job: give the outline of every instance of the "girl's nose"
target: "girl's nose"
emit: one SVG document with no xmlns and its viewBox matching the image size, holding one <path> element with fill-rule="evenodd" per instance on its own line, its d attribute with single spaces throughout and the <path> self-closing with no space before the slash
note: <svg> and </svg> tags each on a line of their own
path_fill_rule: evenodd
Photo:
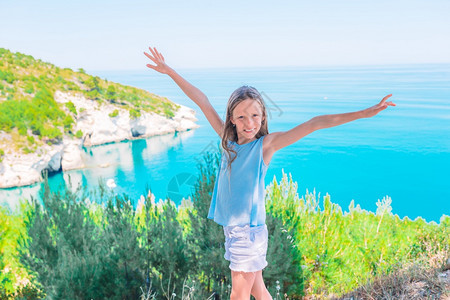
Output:
<svg viewBox="0 0 450 300">
<path fill-rule="evenodd" d="M 247 119 L 247 121 L 245 123 L 246 126 L 250 126 L 253 125 L 253 121 L 251 119 Z"/>
</svg>

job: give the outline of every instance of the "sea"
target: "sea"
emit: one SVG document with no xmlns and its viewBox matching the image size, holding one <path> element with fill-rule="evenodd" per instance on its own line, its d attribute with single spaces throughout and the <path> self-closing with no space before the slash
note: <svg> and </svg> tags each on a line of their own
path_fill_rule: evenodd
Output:
<svg viewBox="0 0 450 300">
<path fill-rule="evenodd" d="M 421 218 L 439 223 L 442 215 L 450 215 L 450 64 L 418 64 L 411 65 L 304 67 L 180 69 L 176 71 L 205 93 L 220 116 L 224 119 L 228 98 L 235 89 L 243 85 L 253 86 L 261 92 L 267 107 L 269 132 L 286 131 L 318 115 L 338 114 L 362 110 L 379 103 L 384 96 L 393 94 L 389 101 L 396 103 L 371 118 L 360 119 L 334 127 L 319 130 L 276 152 L 271 161 L 265 179 L 266 186 L 274 181 L 280 182 L 284 174 L 297 184 L 297 192 L 300 198 L 311 192 L 319 199 L 329 194 L 331 202 L 339 204 L 345 213 L 352 201 L 363 209 L 373 212 L 377 211 L 377 202 L 391 200 L 392 213 L 402 218 Z M 108 80 L 144 89 L 194 109 L 200 127 L 189 131 L 86 148 L 87 168 L 50 174 L 49 184 L 52 191 L 60 191 L 70 181 L 73 187 L 80 184 L 88 189 L 97 189 L 99 182 L 106 182 L 111 193 L 128 196 L 131 201 L 136 201 L 150 190 L 158 201 L 169 198 L 177 204 L 190 196 L 200 171 L 198 167 L 207 152 L 218 151 L 220 139 L 200 110 L 167 75 L 160 74 L 150 69 L 131 71 L 95 71 L 90 73 Z M 0 205 L 14 210 L 20 198 L 38 197 L 43 185 L 39 183 L 28 187 L 0 189 Z"/>
</svg>

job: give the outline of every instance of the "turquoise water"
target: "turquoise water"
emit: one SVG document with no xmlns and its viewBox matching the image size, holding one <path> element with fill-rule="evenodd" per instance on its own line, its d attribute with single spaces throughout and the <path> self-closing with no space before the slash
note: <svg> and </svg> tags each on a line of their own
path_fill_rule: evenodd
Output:
<svg viewBox="0 0 450 300">
<path fill-rule="evenodd" d="M 269 110 L 268 123 L 270 132 L 288 130 L 317 115 L 343 113 L 361 110 L 376 104 L 386 95 L 392 93 L 391 100 L 398 106 L 388 108 L 376 116 L 317 131 L 276 153 L 273 157 L 266 175 L 266 186 L 275 178 L 281 179 L 283 170 L 297 182 L 299 197 L 314 190 L 321 197 L 329 193 L 333 202 L 337 203 L 346 211 L 352 199 L 364 209 L 376 211 L 376 201 L 388 196 L 392 198 L 393 213 L 413 219 L 420 216 L 429 221 L 438 221 L 443 214 L 450 215 L 450 65 L 411 65 L 370 67 L 225 69 L 182 70 L 178 71 L 206 94 L 223 120 L 227 100 L 232 91 L 243 84 L 252 85 L 262 92 Z M 55 174 L 50 179 L 50 185 L 55 190 L 70 175 L 73 182 L 94 187 L 100 178 L 113 179 L 117 185 L 113 190 L 119 194 L 126 193 L 134 199 L 145 193 L 146 186 L 150 187 L 157 199 L 170 197 L 177 202 L 188 196 L 198 172 L 195 166 L 201 157 L 200 153 L 217 146 L 219 139 L 200 110 L 168 77 L 149 70 L 137 71 L 93 72 L 99 76 L 109 80 L 143 88 L 195 109 L 200 127 L 187 132 L 89 148 L 90 161 L 87 169 Z M 41 188 L 39 184 L 29 188 L 0 190 L 1 202 L 15 203 L 18 195 L 35 194 Z"/>
</svg>

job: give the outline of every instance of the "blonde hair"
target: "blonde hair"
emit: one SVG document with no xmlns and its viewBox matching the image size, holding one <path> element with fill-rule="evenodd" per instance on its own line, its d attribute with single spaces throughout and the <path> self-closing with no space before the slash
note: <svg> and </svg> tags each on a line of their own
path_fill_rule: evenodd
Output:
<svg viewBox="0 0 450 300">
<path fill-rule="evenodd" d="M 237 152 L 232 149 L 228 146 L 228 141 L 238 142 L 238 138 L 236 128 L 232 122 L 231 123 L 231 118 L 234 110 L 238 104 L 245 100 L 251 99 L 258 102 L 261 108 L 262 112 L 262 120 L 260 129 L 256 135 L 256 138 L 259 139 L 260 137 L 268 134 L 268 129 L 266 108 L 263 99 L 261 95 L 256 88 L 250 86 L 244 85 L 235 90 L 231 95 L 228 101 L 226 113 L 226 118 L 223 131 L 221 144 L 223 149 L 227 152 L 228 161 L 229 161 L 227 168 L 230 168 L 231 173 L 231 166 L 232 162 L 236 159 Z M 236 155 L 230 160 L 232 151 Z"/>
</svg>

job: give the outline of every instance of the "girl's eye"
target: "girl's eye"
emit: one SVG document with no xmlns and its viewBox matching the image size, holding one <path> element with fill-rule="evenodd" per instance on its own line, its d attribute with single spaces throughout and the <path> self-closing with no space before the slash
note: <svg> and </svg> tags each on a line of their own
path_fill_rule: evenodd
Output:
<svg viewBox="0 0 450 300">
<path fill-rule="evenodd" d="M 238 119 L 242 119 L 243 117 L 244 116 L 239 116 Z M 254 117 L 259 115 L 256 114 L 253 115 Z"/>
</svg>

